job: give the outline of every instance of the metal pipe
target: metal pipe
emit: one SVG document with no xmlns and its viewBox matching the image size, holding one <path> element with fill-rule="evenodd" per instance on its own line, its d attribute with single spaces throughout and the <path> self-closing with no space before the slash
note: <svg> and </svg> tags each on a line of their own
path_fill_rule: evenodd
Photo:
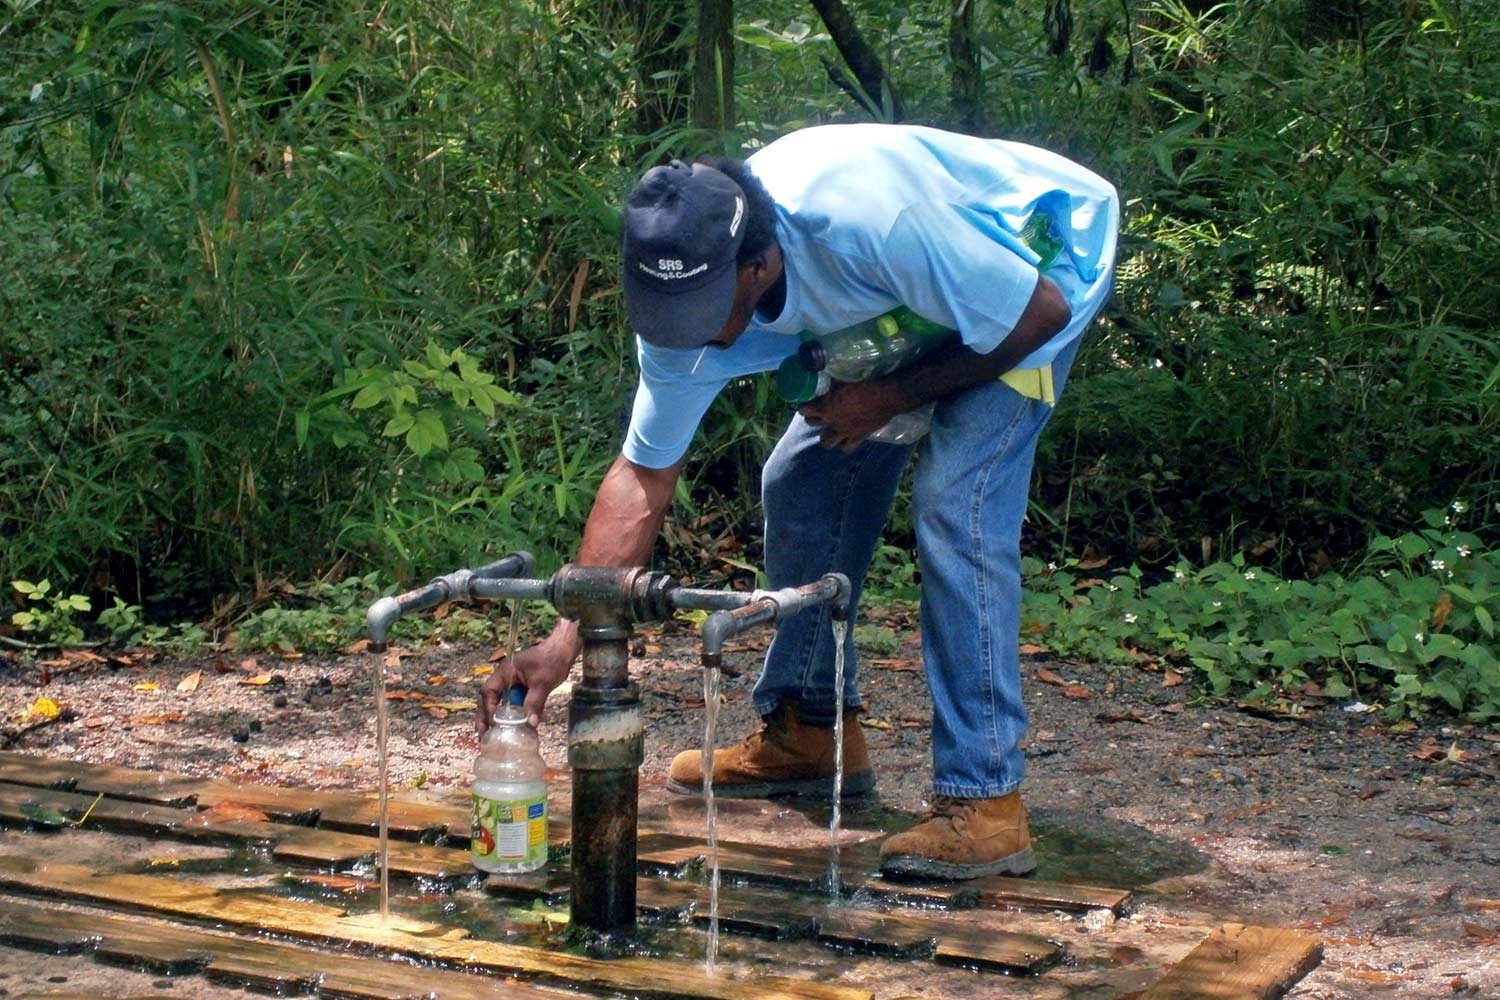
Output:
<svg viewBox="0 0 1500 1000">
<path fill-rule="evenodd" d="M 437 606 L 450 601 L 467 601 L 474 598 L 473 586 L 476 580 L 495 580 L 504 576 L 534 572 L 535 559 L 529 552 L 519 551 L 509 554 L 494 562 L 475 569 L 463 569 L 435 578 L 425 585 L 402 594 L 377 600 L 367 611 L 366 628 L 374 650 L 382 651 L 386 648 L 390 626 L 403 615 Z"/>
<path fill-rule="evenodd" d="M 750 596 L 750 602 L 734 610 L 719 610 L 708 616 L 702 627 L 704 666 L 717 665 L 722 660 L 708 661 L 709 656 L 719 657 L 725 642 L 730 638 L 758 625 L 781 621 L 814 605 L 833 604 L 835 617 L 845 617 L 852 588 L 847 576 L 831 572 L 813 583 L 794 588 L 785 588 L 775 591 L 755 591 Z"/>
</svg>

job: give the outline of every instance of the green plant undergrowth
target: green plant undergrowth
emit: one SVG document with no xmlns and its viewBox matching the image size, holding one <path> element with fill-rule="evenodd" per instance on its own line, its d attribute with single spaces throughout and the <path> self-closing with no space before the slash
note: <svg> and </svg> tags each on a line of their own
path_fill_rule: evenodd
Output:
<svg viewBox="0 0 1500 1000">
<path fill-rule="evenodd" d="M 1196 669 L 1213 694 L 1239 694 L 1248 704 L 1266 703 L 1313 680 L 1330 696 L 1381 704 L 1390 718 L 1449 711 L 1479 722 L 1500 719 L 1500 658 L 1496 654 L 1496 618 L 1500 613 L 1500 551 L 1480 549 L 1479 537 L 1456 526 L 1464 506 L 1456 504 L 1447 511 L 1426 511 L 1424 528 L 1395 537 L 1379 536 L 1371 542 L 1364 564 L 1356 575 L 1329 574 L 1308 580 L 1287 580 L 1238 556 L 1198 568 L 1179 562 L 1170 580 L 1149 585 L 1138 566 L 1105 579 L 1088 575 L 1071 559 L 1062 568 L 1030 558 L 1023 561 L 1026 588 L 1023 632 L 1059 655 L 1112 663 L 1148 655 Z"/>
</svg>

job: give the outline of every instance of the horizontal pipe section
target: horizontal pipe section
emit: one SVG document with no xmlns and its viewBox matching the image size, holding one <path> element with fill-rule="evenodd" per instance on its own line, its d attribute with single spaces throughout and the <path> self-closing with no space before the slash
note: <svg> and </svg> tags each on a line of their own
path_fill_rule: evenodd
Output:
<svg viewBox="0 0 1500 1000">
<path fill-rule="evenodd" d="M 366 619 L 367 631 L 373 647 L 378 651 L 386 647 L 390 626 L 403 615 L 436 607 L 446 602 L 471 600 L 474 596 L 473 585 L 478 580 L 490 581 L 506 573 L 534 572 L 535 558 L 528 552 L 515 552 L 477 569 L 463 569 L 435 578 L 424 586 L 395 596 L 379 599 L 368 609 Z"/>
<path fill-rule="evenodd" d="M 842 574 L 830 573 L 813 583 L 794 588 L 785 588 L 775 591 L 757 591 L 750 595 L 750 602 L 733 610 L 719 610 L 708 616 L 702 627 L 704 666 L 710 665 L 710 657 L 719 657 L 726 640 L 760 625 L 783 620 L 809 607 L 824 604 L 833 604 L 835 617 L 841 618 L 847 615 L 847 607 L 852 588 L 847 577 Z"/>
</svg>

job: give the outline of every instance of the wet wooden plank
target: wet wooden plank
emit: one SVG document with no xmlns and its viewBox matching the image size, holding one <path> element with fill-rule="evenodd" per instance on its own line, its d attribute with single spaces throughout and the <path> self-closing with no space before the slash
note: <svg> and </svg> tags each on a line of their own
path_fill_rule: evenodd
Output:
<svg viewBox="0 0 1500 1000">
<path fill-rule="evenodd" d="M 1000 876 L 989 876 L 966 883 L 979 894 L 978 905 L 985 907 L 1002 908 L 1051 909 L 1080 913 L 1095 909 L 1108 909 L 1118 916 L 1132 895 L 1128 890 Z"/>
<path fill-rule="evenodd" d="M 372 863 L 378 855 L 379 839 L 331 830 L 290 828 L 280 835 L 272 852 L 276 860 L 322 868 L 347 869 L 356 865 Z M 388 864 L 393 875 L 437 880 L 472 879 L 476 881 L 483 876 L 471 865 L 469 851 L 393 840 L 388 845 Z"/>
<path fill-rule="evenodd" d="M 438 926 L 394 919 L 393 926 L 382 926 L 376 918 L 345 917 L 338 908 L 249 893 L 221 892 L 169 878 L 134 875 L 101 875 L 79 866 L 47 863 L 21 855 L 0 853 L 0 888 L 231 926 L 291 935 L 299 939 L 373 947 L 399 955 L 494 973 L 512 973 L 551 982 L 659 998 L 704 998 L 708 1000 L 873 1000 L 868 990 L 768 977 L 733 981 L 707 976 L 697 964 L 647 959 L 598 960 L 576 955 L 497 942 L 473 940 Z"/>
<path fill-rule="evenodd" d="M 805 902 L 764 891 L 721 887 L 719 914 L 721 931 L 773 940 L 812 939 L 816 934 L 817 918 Z M 666 920 L 687 921 L 705 929 L 710 923 L 709 887 L 690 883 L 644 879 L 639 881 L 637 891 L 638 907 L 642 913 Z"/>
<path fill-rule="evenodd" d="M 542 900 L 546 905 L 555 906 L 567 902 L 571 892 L 571 871 L 565 867 L 549 866 L 536 872 L 522 873 L 490 874 L 485 881 L 486 892 L 508 898 L 526 900 Z"/>
<path fill-rule="evenodd" d="M 201 780 L 165 772 L 157 772 L 100 764 L 84 763 L 33 756 L 13 752 L 0 752 L 0 780 L 38 787 L 104 794 L 116 798 L 176 806 L 185 806 L 194 804 Z"/>
<path fill-rule="evenodd" d="M 135 835 L 161 837 L 196 843 L 271 845 L 277 836 L 277 828 L 265 823 L 238 820 L 208 825 L 194 820 L 201 815 L 192 811 L 72 792 L 57 791 L 0 782 L 0 824 L 54 826 L 37 820 L 38 810 L 59 814 L 75 824 L 81 819 L 83 828 L 102 829 Z"/>
<path fill-rule="evenodd" d="M 818 922 L 817 941 L 828 946 L 877 955 L 912 958 L 931 954 L 936 946 L 936 934 L 930 926 L 909 922 L 894 914 L 852 910 L 827 913 Z"/>
<path fill-rule="evenodd" d="M 936 950 L 933 957 L 938 964 L 956 966 L 975 970 L 1013 974 L 1036 974 L 1062 959 L 1063 951 L 1059 946 L 1042 938 L 1029 935 L 995 931 L 992 927 L 950 922 L 938 930 Z"/>
<path fill-rule="evenodd" d="M 1164 976 L 1140 995 L 1139 1000 L 1273 1000 L 1283 995 L 1322 960 L 1322 941 L 1315 935 L 1277 928 L 1226 924 L 1200 943 L 1184 958 L 1172 966 Z"/>
<path fill-rule="evenodd" d="M 288 944 L 238 938 L 180 927 L 160 921 L 58 911 L 6 899 L 0 923 L 23 939 L 39 940 L 51 935 L 79 939 L 74 952 L 93 950 L 94 959 L 182 976 L 201 974 L 214 982 L 287 995 L 314 993 L 321 998 L 351 998 L 355 1000 L 411 1000 L 433 996 L 441 1000 L 480 1000 L 501 995 L 518 1000 L 565 1000 L 570 995 L 505 979 L 421 967 L 372 955 L 338 955 Z M 166 955 L 186 956 L 187 960 L 166 964 Z M 86 923 L 91 931 L 86 935 L 69 925 Z"/>
</svg>

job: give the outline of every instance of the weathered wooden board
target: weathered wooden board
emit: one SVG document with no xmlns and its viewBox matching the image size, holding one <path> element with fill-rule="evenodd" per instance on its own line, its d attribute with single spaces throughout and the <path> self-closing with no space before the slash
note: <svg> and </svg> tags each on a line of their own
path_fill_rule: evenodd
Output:
<svg viewBox="0 0 1500 1000">
<path fill-rule="evenodd" d="M 7 898 L 0 906 L 0 940 L 62 954 L 92 953 L 96 960 L 180 976 L 199 974 L 224 985 L 251 987 L 261 992 L 308 993 L 321 997 L 348 997 L 363 1000 L 409 1000 L 431 994 L 443 1000 L 479 1000 L 503 995 L 509 1000 L 565 1000 L 570 994 L 518 982 L 415 966 L 375 955 L 355 956 L 189 929 L 156 920 L 51 910 Z"/>
<path fill-rule="evenodd" d="M 599 960 L 564 953 L 495 942 L 473 940 L 437 926 L 398 920 L 384 927 L 376 919 L 347 917 L 335 907 L 248 893 L 221 892 L 169 878 L 132 875 L 100 875 L 79 866 L 46 863 L 16 854 L 0 854 L 0 888 L 231 926 L 291 935 L 299 939 L 373 947 L 388 953 L 494 973 L 511 973 L 549 982 L 662 998 L 708 998 L 712 1000 L 872 1000 L 872 994 L 865 990 L 769 977 L 731 981 L 707 976 L 700 967 L 677 962 L 640 959 Z"/>
<path fill-rule="evenodd" d="M 1227 924 L 1200 943 L 1183 959 L 1171 967 L 1163 977 L 1141 994 L 1139 1000 L 1273 1000 L 1283 995 L 1298 981 L 1320 963 L 1322 955 L 1322 941 L 1314 935 L 1277 928 Z"/>
<path fill-rule="evenodd" d="M 207 808 L 229 801 L 252 806 L 277 821 L 316 824 L 317 828 L 369 836 L 377 830 L 376 800 L 368 795 L 225 782 L 98 764 L 56 760 L 0 751 L 0 781 L 35 787 L 56 787 L 138 802 Z M 851 888 L 903 905 L 961 908 L 969 906 L 1063 910 L 1076 913 L 1104 907 L 1118 914 L 1131 896 L 1126 890 L 998 877 L 957 884 L 912 884 L 879 878 L 873 844 L 851 847 L 843 856 L 844 877 Z M 821 892 L 829 874 L 826 851 L 768 849 L 763 845 L 720 843 L 720 867 L 726 879 L 805 892 Z M 391 798 L 391 837 L 397 841 L 430 840 L 444 830 L 454 848 L 467 847 L 469 816 L 467 807 L 406 801 Z M 642 830 L 638 857 L 643 873 L 678 874 L 707 857 L 704 840 Z M 410 871 L 391 866 L 394 875 L 410 877 L 442 877 L 432 872 L 454 864 L 450 857 L 429 858 L 418 850 L 401 856 Z M 570 832 L 565 822 L 550 822 L 549 843 L 565 845 Z M 224 842 L 225 826 L 216 825 L 196 839 Z M 352 842 L 305 840 L 303 846 L 344 844 L 339 850 L 353 850 Z M 177 836 L 172 826 L 133 831 Z M 152 823 L 171 817 L 143 812 Z M 329 865 L 354 862 L 347 858 L 322 862 Z"/>
</svg>

